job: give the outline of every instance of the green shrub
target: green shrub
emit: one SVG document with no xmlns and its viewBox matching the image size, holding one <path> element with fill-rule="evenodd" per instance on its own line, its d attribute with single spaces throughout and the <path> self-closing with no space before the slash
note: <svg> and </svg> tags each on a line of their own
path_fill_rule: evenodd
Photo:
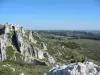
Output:
<svg viewBox="0 0 100 75">
<path fill-rule="evenodd" d="M 11 60 L 11 59 L 14 55 L 14 51 L 12 47 L 10 46 L 8 46 L 7 49 L 6 53 L 7 55 L 7 60 Z"/>
<path fill-rule="evenodd" d="M 22 58 L 24 57 L 19 53 L 15 53 L 16 61 L 19 62 L 23 63 L 24 58 L 23 60 Z"/>
<path fill-rule="evenodd" d="M 63 46 L 67 47 L 71 49 L 75 49 L 80 47 L 80 45 L 76 43 L 72 42 L 66 42 L 68 43 L 64 42 L 60 42 L 61 46 Z"/>
<path fill-rule="evenodd" d="M 85 60 L 86 59 L 82 57 L 78 57 L 77 62 L 84 62 Z"/>
<path fill-rule="evenodd" d="M 72 56 L 69 58 L 71 63 L 78 62 L 84 62 L 85 60 L 85 58 L 81 56 L 78 56 L 74 57 L 76 56 Z"/>
<path fill-rule="evenodd" d="M 13 71 L 9 68 L 7 67 L 0 67 L 0 75 L 13 75 L 12 72 Z"/>
</svg>

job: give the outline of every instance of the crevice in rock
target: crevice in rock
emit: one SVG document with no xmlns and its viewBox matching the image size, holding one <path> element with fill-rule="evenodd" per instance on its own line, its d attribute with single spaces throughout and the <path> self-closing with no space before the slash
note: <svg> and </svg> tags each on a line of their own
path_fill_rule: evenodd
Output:
<svg viewBox="0 0 100 75">
<path fill-rule="evenodd" d="M 34 65 L 38 65 L 47 66 L 49 65 L 45 62 L 35 59 L 34 60 Z"/>
<path fill-rule="evenodd" d="M 5 27 L 4 25 L 1 29 L 0 27 L 0 35 L 4 34 L 5 32 Z"/>
<path fill-rule="evenodd" d="M 1 42 L 0 44 L 0 55 L 1 53 Z"/>
<path fill-rule="evenodd" d="M 32 56 L 35 56 L 35 52 L 33 46 L 31 44 L 32 52 Z"/>
<path fill-rule="evenodd" d="M 1 42 L 0 44 L 0 60 L 2 60 L 2 55 L 1 46 Z"/>
<path fill-rule="evenodd" d="M 1 53 L 1 47 L 0 49 L 0 55 Z"/>
<path fill-rule="evenodd" d="M 0 47 L 0 60 L 2 60 L 2 56 L 1 49 Z"/>
<path fill-rule="evenodd" d="M 17 40 L 17 36 L 15 35 L 17 35 L 15 31 L 15 27 L 13 26 L 11 27 L 14 29 L 14 33 L 12 37 L 12 44 L 14 45 L 18 52 L 22 52 L 20 50 L 19 44 L 20 45 L 18 41 Z"/>
</svg>

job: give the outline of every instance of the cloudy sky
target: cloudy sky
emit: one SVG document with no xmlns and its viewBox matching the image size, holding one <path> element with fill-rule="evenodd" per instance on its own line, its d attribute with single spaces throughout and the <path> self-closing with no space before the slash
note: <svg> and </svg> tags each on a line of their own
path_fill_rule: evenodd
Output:
<svg viewBox="0 0 100 75">
<path fill-rule="evenodd" d="M 100 0 L 0 0 L 0 23 L 5 24 L 6 22 L 10 23 L 19 24 L 25 28 L 27 29 L 42 30 L 74 30 L 100 30 Z"/>
</svg>

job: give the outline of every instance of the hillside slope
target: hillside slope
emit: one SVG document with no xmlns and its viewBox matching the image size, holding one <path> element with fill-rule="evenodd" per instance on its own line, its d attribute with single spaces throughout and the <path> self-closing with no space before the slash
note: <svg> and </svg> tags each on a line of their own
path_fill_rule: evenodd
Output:
<svg viewBox="0 0 100 75">
<path fill-rule="evenodd" d="M 50 33 L 49 35 L 48 31 L 43 32 L 39 31 L 31 31 L 27 30 L 20 26 L 18 25 L 6 24 L 4 25 L 0 25 L 0 61 L 0 75 L 20 75 L 21 73 L 27 75 L 42 75 L 47 71 L 53 66 L 56 64 L 60 64 L 59 65 L 63 64 L 67 64 L 79 62 L 90 61 L 95 63 L 96 64 L 100 65 L 100 40 L 98 39 L 80 38 L 76 38 L 76 36 L 80 37 L 78 36 L 84 35 L 80 33 L 80 35 L 76 33 L 75 37 L 73 36 L 67 36 L 57 35 Z M 95 37 L 90 36 L 93 38 Z M 66 33 L 66 32 L 67 31 L 63 32 Z M 97 35 L 99 34 L 94 34 Z M 58 33 L 60 33 L 59 31 Z"/>
<path fill-rule="evenodd" d="M 87 61 L 91 61 L 98 64 L 99 66 L 100 64 L 100 41 L 98 40 L 91 39 L 87 39 L 81 38 L 83 39 L 77 39 L 73 37 L 58 35 L 54 35 L 52 30 L 52 33 L 48 32 L 50 33 L 45 33 L 46 31 L 44 32 L 39 33 L 41 32 L 38 33 L 42 36 L 42 39 L 41 40 L 47 44 L 48 51 L 47 49 L 47 51 L 55 58 L 57 62 L 62 63 L 68 64 L 73 62 L 77 62 L 81 61 L 79 62 Z M 66 32 L 67 34 L 67 31 Z"/>
</svg>

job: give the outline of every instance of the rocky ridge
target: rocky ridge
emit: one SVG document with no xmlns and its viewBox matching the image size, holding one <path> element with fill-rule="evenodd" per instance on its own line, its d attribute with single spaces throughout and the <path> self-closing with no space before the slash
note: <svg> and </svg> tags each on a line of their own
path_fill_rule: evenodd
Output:
<svg viewBox="0 0 100 75">
<path fill-rule="evenodd" d="M 18 61 L 22 62 L 21 61 L 28 63 L 31 63 L 39 65 L 45 65 L 54 64 L 55 62 L 54 58 L 50 55 L 49 54 L 46 50 L 47 50 L 45 43 L 44 43 L 40 40 L 41 38 L 37 33 L 32 31 L 26 30 L 22 27 L 18 25 L 9 24 L 5 24 L 5 25 L 0 26 L 0 61 L 9 60 Z"/>
<path fill-rule="evenodd" d="M 62 65 L 57 65 L 50 70 L 48 70 L 50 71 L 44 74 L 45 75 L 100 75 L 100 66 L 98 66 L 91 62 L 86 62 L 82 63 L 78 62 L 79 63 L 73 63 L 68 65 L 64 65 L 60 66 Z"/>
</svg>

